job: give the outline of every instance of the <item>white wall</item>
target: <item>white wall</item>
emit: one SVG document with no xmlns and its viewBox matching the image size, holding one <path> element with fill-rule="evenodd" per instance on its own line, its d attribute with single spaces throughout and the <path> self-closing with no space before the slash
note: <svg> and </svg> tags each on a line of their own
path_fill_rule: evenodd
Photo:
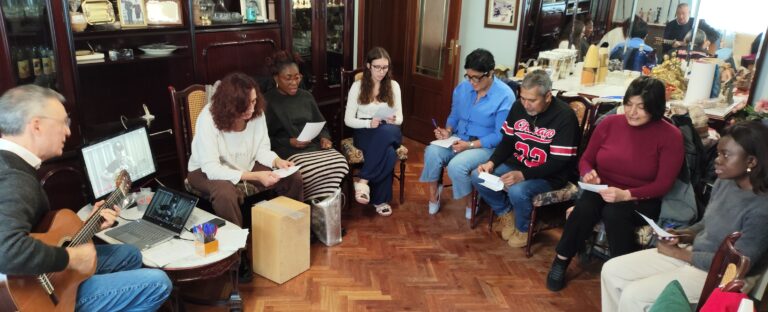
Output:
<svg viewBox="0 0 768 312">
<path fill-rule="evenodd" d="M 485 8 L 485 1 L 473 0 L 462 0 L 462 6 L 459 37 L 459 43 L 461 46 L 460 56 L 461 58 L 458 73 L 458 80 L 463 79 L 465 59 L 469 53 L 478 48 L 483 48 L 491 52 L 494 56 L 495 61 L 497 65 L 503 65 L 514 68 L 517 49 L 519 31 L 515 30 L 488 28 L 484 28 Z M 520 15 L 521 9 L 519 6 L 518 11 L 518 29 L 520 29 Z"/>
</svg>

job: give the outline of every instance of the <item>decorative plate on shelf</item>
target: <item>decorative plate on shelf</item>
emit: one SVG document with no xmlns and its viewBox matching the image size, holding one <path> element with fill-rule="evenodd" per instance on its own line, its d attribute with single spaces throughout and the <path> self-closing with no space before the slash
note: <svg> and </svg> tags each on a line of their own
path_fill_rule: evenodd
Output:
<svg viewBox="0 0 768 312">
<path fill-rule="evenodd" d="M 144 55 L 153 56 L 167 56 L 180 47 L 174 45 L 162 43 L 156 43 L 154 44 L 150 44 L 137 47 L 146 54 Z"/>
</svg>

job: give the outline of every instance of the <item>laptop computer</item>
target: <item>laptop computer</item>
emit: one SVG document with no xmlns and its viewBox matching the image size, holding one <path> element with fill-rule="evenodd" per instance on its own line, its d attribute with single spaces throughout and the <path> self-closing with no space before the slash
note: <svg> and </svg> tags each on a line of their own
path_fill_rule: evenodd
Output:
<svg viewBox="0 0 768 312">
<path fill-rule="evenodd" d="M 152 198 L 142 218 L 110 230 L 104 234 L 124 243 L 133 245 L 142 250 L 147 249 L 169 240 L 180 234 L 197 203 L 198 198 L 193 196 L 164 187 L 159 187 Z"/>
</svg>

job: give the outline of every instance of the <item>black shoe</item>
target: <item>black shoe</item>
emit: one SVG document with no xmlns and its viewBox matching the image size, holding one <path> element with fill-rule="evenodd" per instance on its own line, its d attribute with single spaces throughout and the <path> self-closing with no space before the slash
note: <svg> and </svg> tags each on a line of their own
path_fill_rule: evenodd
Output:
<svg viewBox="0 0 768 312">
<path fill-rule="evenodd" d="M 238 271 L 238 282 L 242 284 L 251 282 L 253 280 L 254 276 L 254 275 L 251 268 L 247 258 L 248 257 L 242 256 Z"/>
<path fill-rule="evenodd" d="M 547 276 L 546 287 L 551 291 L 559 291 L 563 289 L 565 285 L 565 276 L 569 260 L 562 260 L 556 257 Z"/>
</svg>

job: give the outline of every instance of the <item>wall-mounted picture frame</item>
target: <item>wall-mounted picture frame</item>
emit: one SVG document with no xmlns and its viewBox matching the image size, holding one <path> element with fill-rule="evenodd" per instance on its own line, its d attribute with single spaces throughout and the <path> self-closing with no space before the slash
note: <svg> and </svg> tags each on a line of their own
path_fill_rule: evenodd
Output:
<svg viewBox="0 0 768 312">
<path fill-rule="evenodd" d="M 517 24 L 519 4 L 520 0 L 486 0 L 485 25 L 486 28 L 498 28 L 503 29 L 516 30 Z"/>
<path fill-rule="evenodd" d="M 120 23 L 122 28 L 136 28 L 147 27 L 146 10 L 145 4 L 143 0 L 117 0 Z"/>
<path fill-rule="evenodd" d="M 181 0 L 150 0 L 146 2 L 147 24 L 151 26 L 176 26 L 183 25 L 183 16 Z"/>
</svg>

